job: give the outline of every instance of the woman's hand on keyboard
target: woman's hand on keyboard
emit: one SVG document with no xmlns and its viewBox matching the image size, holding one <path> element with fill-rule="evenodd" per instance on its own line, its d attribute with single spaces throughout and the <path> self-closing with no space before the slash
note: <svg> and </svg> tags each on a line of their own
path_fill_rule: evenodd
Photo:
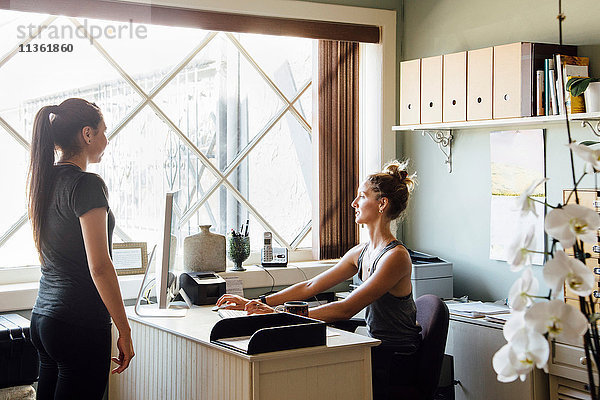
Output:
<svg viewBox="0 0 600 400">
<path fill-rule="evenodd" d="M 240 296 L 230 294 L 226 294 L 222 296 L 217 300 L 216 306 L 220 307 L 226 303 L 228 303 L 227 309 L 240 310 L 244 310 L 246 305 L 251 301 L 247 299 Z"/>
<path fill-rule="evenodd" d="M 255 300 L 251 300 L 245 304 L 245 309 L 249 315 L 252 314 L 263 314 L 274 313 L 275 311 L 273 308 L 259 301 Z"/>
</svg>

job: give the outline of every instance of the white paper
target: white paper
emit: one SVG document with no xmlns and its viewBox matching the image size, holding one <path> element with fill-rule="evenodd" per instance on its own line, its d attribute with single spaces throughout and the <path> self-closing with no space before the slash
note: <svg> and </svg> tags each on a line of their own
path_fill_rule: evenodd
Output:
<svg viewBox="0 0 600 400">
<path fill-rule="evenodd" d="M 121 269 L 142 268 L 142 256 L 140 248 L 135 248 L 129 249 L 125 248 L 123 249 L 113 249 L 112 255 L 112 259 L 115 269 Z"/>
<path fill-rule="evenodd" d="M 243 337 L 223 338 L 218 340 L 218 342 L 228 345 L 232 347 L 237 348 L 246 352 L 248 351 L 248 348 L 251 336 L 241 336 Z"/>
<path fill-rule="evenodd" d="M 226 293 L 236 295 L 242 296 L 242 298 L 244 294 L 243 291 L 243 283 L 241 279 L 237 277 L 225 277 L 224 279 L 226 282 Z"/>
<path fill-rule="evenodd" d="M 503 314 L 510 313 L 510 309 L 505 305 L 500 305 L 492 303 L 472 302 L 466 303 L 447 304 L 450 313 L 458 315 L 462 315 L 470 317 L 480 317 L 488 315 Z"/>
<path fill-rule="evenodd" d="M 543 253 L 545 248 L 544 237 L 544 205 L 539 203 L 534 204 L 538 217 L 530 213 L 527 217 L 522 217 L 517 207 L 519 196 L 535 181 L 544 177 L 544 150 L 543 129 L 491 132 L 490 139 L 491 183 L 490 228 L 490 259 L 507 261 L 506 252 L 508 247 L 519 234 L 529 226 L 534 225 L 535 237 L 531 249 Z M 545 187 L 543 183 L 533 193 L 534 198 L 540 202 L 545 203 Z M 532 263 L 538 265 L 544 264 L 543 254 L 533 253 L 532 258 Z"/>
</svg>

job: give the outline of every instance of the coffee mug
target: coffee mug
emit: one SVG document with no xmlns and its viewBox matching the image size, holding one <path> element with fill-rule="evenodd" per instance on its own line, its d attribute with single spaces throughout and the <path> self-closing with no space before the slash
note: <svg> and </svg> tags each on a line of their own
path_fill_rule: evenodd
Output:
<svg viewBox="0 0 600 400">
<path fill-rule="evenodd" d="M 289 301 L 284 303 L 283 307 L 284 311 L 289 313 L 298 315 L 308 317 L 308 303 L 304 301 Z"/>
</svg>

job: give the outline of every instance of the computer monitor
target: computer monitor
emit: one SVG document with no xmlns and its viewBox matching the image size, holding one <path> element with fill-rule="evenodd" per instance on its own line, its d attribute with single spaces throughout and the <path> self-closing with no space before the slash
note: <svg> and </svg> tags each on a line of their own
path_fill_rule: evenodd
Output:
<svg viewBox="0 0 600 400">
<path fill-rule="evenodd" d="M 169 300 L 169 289 L 170 285 L 169 278 L 169 271 L 174 269 L 175 260 L 177 248 L 177 235 L 176 237 L 177 227 L 178 213 L 174 211 L 174 199 L 177 192 L 168 192 L 166 195 L 165 205 L 164 224 L 162 242 L 161 260 L 160 267 L 156 269 L 156 290 L 157 300 L 160 309 L 164 309 L 168 308 Z"/>
<path fill-rule="evenodd" d="M 136 314 L 146 317 L 156 316 L 157 317 L 173 317 L 186 316 L 187 309 L 169 309 L 171 281 L 176 278 L 174 274 L 177 249 L 177 236 L 179 224 L 178 222 L 181 214 L 177 206 L 177 200 L 178 192 L 167 192 L 165 199 L 165 208 L 162 241 L 162 245 L 159 258 L 156 263 L 155 277 L 157 305 L 140 307 L 140 300 L 146 284 L 146 279 L 148 275 L 154 255 L 154 249 L 152 252 L 146 273 L 142 281 L 135 308 Z"/>
</svg>

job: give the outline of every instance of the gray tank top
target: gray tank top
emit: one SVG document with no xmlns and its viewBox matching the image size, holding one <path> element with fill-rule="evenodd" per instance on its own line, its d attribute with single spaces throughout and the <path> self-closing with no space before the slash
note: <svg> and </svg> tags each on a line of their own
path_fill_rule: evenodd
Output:
<svg viewBox="0 0 600 400">
<path fill-rule="evenodd" d="M 397 297 L 387 292 L 385 294 L 366 307 L 365 317 L 368 329 L 369 335 L 382 341 L 382 345 L 393 347 L 397 353 L 406 354 L 412 354 L 418 350 L 421 339 L 420 332 L 421 328 L 416 321 L 416 306 L 411 293 L 407 296 Z M 375 272 L 378 262 L 383 255 L 388 251 L 399 245 L 403 244 L 397 240 L 394 240 L 385 247 L 375 259 L 369 277 Z M 368 243 L 361 252 L 358 261 L 358 280 L 362 285 L 362 261 L 368 245 Z"/>
</svg>

